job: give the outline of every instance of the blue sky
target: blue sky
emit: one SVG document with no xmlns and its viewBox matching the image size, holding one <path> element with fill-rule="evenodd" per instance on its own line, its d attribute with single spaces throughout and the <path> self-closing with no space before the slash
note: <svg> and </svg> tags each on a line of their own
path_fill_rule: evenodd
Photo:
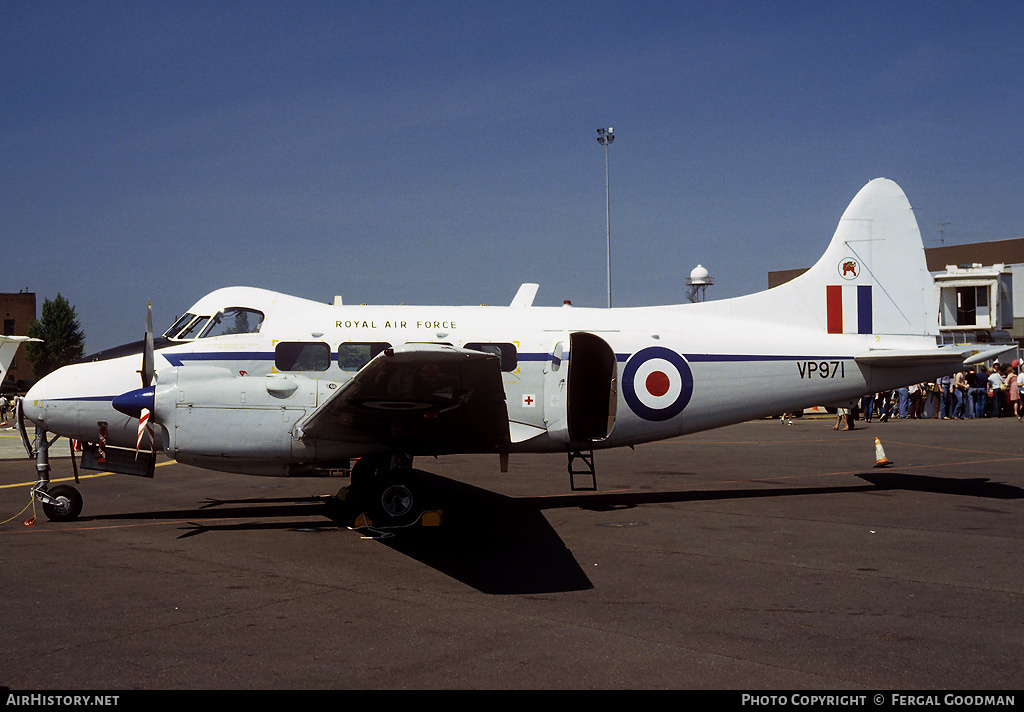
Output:
<svg viewBox="0 0 1024 712">
<path fill-rule="evenodd" d="M 926 246 L 1024 237 L 1024 5 L 1008 2 L 426 2 L 0 2 L 0 292 L 35 291 L 39 304 L 60 292 L 76 306 L 90 352 L 139 338 L 150 298 L 158 332 L 202 295 L 220 286 L 254 285 L 327 302 L 339 293 L 349 303 L 504 304 L 525 280 L 542 284 L 536 303 L 605 306 L 605 160 L 594 129 L 614 126 L 610 158 L 613 301 L 618 306 L 684 302 L 688 272 L 700 262 L 716 280 L 707 297 L 717 300 L 766 288 L 768 271 L 810 266 L 823 250 L 848 202 L 868 180 L 882 175 L 898 181 L 914 204 Z"/>
</svg>

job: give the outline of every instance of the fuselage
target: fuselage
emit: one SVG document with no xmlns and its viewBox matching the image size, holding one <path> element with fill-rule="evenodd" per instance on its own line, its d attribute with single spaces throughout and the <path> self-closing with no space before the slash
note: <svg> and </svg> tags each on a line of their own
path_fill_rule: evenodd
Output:
<svg viewBox="0 0 1024 712">
<path fill-rule="evenodd" d="M 900 386 L 920 377 L 920 370 L 871 368 L 854 362 L 855 356 L 871 348 L 934 348 L 934 337 L 829 334 L 818 325 L 781 327 L 761 313 L 745 311 L 743 299 L 669 306 L 606 309 L 573 307 L 495 306 L 377 306 L 325 304 L 252 288 L 227 288 L 199 300 L 156 351 L 155 437 L 170 457 L 212 468 L 258 474 L 278 474 L 387 450 L 387 445 L 303 439 L 296 427 L 382 349 L 409 343 L 438 343 L 491 352 L 499 357 L 509 428 L 508 452 L 556 452 L 584 439 L 599 448 L 643 443 L 814 405 L 845 401 L 870 392 Z M 26 396 L 25 415 L 49 432 L 95 443 L 102 428 L 107 444 L 135 448 L 139 421 L 112 407 L 116 396 L 140 388 L 141 354 L 134 354 L 70 365 L 42 378 Z"/>
</svg>

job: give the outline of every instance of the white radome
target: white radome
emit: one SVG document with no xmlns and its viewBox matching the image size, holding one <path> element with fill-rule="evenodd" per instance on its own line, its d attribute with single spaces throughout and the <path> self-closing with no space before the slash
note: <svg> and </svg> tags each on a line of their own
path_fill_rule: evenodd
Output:
<svg viewBox="0 0 1024 712">
<path fill-rule="evenodd" d="M 710 276 L 708 270 L 701 265 L 699 265 L 690 272 L 690 284 L 704 284 L 709 283 Z"/>
</svg>

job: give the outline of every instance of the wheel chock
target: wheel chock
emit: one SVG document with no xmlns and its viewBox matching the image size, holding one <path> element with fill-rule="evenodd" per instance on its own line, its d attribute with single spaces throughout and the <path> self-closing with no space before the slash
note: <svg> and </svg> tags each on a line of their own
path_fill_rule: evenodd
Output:
<svg viewBox="0 0 1024 712">
<path fill-rule="evenodd" d="M 421 518 L 421 525 L 425 527 L 437 527 L 441 526 L 443 519 L 443 512 L 440 510 L 433 510 L 429 511 L 425 511 Z"/>
<path fill-rule="evenodd" d="M 353 524 L 353 528 L 366 528 L 372 526 L 372 521 L 367 513 L 360 513 L 355 519 Z"/>
</svg>

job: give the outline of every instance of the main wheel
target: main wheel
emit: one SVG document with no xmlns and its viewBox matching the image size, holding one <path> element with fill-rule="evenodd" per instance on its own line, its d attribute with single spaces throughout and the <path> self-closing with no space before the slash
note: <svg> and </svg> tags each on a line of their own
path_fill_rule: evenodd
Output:
<svg viewBox="0 0 1024 712">
<path fill-rule="evenodd" d="M 413 522 L 418 515 L 416 493 L 410 481 L 404 477 L 386 480 L 377 483 L 375 488 L 374 505 L 376 520 L 386 526 L 402 526 Z"/>
<path fill-rule="evenodd" d="M 415 498 L 410 487 L 404 482 L 390 484 L 384 487 L 380 495 L 380 505 L 383 512 L 389 517 L 398 519 L 407 515 L 413 510 Z"/>
<path fill-rule="evenodd" d="M 42 504 L 43 512 L 51 522 L 70 521 L 76 519 L 82 511 L 83 500 L 79 492 L 73 487 L 66 485 L 59 485 L 47 490 L 47 494 L 55 501 L 51 504 L 47 503 Z"/>
</svg>

